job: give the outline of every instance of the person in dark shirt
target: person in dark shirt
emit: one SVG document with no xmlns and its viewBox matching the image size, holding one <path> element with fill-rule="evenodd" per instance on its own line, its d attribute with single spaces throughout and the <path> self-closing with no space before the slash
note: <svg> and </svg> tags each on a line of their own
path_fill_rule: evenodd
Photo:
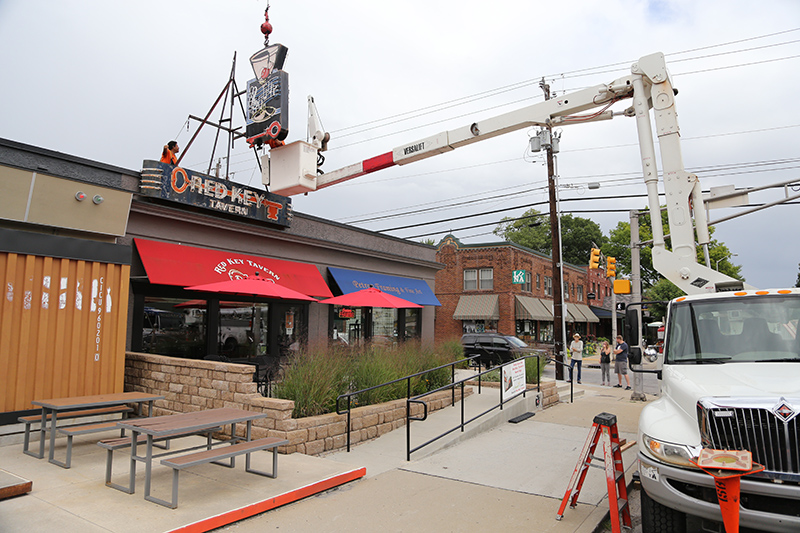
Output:
<svg viewBox="0 0 800 533">
<path fill-rule="evenodd" d="M 617 335 L 616 340 L 617 343 L 614 351 L 615 357 L 615 372 L 617 375 L 619 384 L 613 387 L 622 388 L 622 376 L 624 376 L 627 385 L 625 390 L 631 390 L 630 381 L 627 372 L 627 363 L 629 347 L 624 341 L 622 335 Z"/>
</svg>

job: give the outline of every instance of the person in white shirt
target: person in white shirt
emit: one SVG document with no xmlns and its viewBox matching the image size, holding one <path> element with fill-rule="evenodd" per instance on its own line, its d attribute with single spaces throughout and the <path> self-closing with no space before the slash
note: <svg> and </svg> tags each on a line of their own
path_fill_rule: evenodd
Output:
<svg viewBox="0 0 800 533">
<path fill-rule="evenodd" d="M 575 333 L 573 337 L 573 341 L 570 345 L 569 349 L 571 357 L 570 368 L 570 377 L 569 381 L 572 381 L 573 377 L 573 369 L 577 364 L 577 383 L 581 384 L 582 359 L 583 343 L 579 334 Z"/>
</svg>

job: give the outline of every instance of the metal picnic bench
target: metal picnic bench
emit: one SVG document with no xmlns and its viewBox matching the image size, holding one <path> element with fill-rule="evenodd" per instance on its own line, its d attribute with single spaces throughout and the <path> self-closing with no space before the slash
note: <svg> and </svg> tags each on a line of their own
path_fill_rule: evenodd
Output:
<svg viewBox="0 0 800 533">
<path fill-rule="evenodd" d="M 118 427 L 130 431 L 130 452 L 129 483 L 128 487 L 110 483 L 110 470 L 107 462 L 107 485 L 127 493 L 134 493 L 136 462 L 145 462 L 145 499 L 173 509 L 177 507 L 178 477 L 180 470 L 205 463 L 214 463 L 231 468 L 235 467 L 235 456 L 246 455 L 245 471 L 273 478 L 277 476 L 277 448 L 289 444 L 288 440 L 270 437 L 251 441 L 252 420 L 268 417 L 267 413 L 230 408 L 221 408 L 202 411 L 135 420 L 124 420 L 117 423 Z M 173 469 L 172 500 L 168 501 L 151 496 L 151 476 L 153 459 L 167 455 L 173 455 L 184 452 L 195 452 L 162 460 L 160 463 Z M 153 454 L 153 443 L 160 440 L 199 434 L 208 434 L 207 444 L 180 450 L 173 450 L 156 455 Z M 271 473 L 262 472 L 251 468 L 250 454 L 262 450 L 273 450 L 273 468 Z M 232 440 L 212 443 L 209 432 L 230 425 Z M 236 436 L 236 424 L 246 421 L 247 425 L 244 438 Z M 145 435 L 145 456 L 138 455 L 137 449 L 142 440 Z M 230 458 L 230 464 L 218 462 Z M 119 443 L 121 447 L 126 443 Z"/>
<path fill-rule="evenodd" d="M 58 426 L 58 421 L 68 420 L 93 416 L 122 414 L 124 420 L 133 409 L 127 404 L 136 404 L 138 416 L 142 416 L 142 403 L 148 403 L 148 416 L 152 415 L 154 400 L 164 399 L 164 396 L 138 392 L 125 392 L 99 395 L 41 400 L 35 400 L 31 403 L 42 408 L 41 414 L 21 417 L 17 420 L 25 424 L 23 452 L 39 459 L 44 457 L 44 446 L 46 433 L 50 432 L 48 461 L 64 468 L 71 468 L 72 445 L 74 436 L 118 429 L 116 420 L 106 422 Z M 65 463 L 55 459 L 55 439 L 57 433 L 67 435 L 67 455 Z M 31 425 L 39 421 L 39 453 L 30 452 Z"/>
</svg>

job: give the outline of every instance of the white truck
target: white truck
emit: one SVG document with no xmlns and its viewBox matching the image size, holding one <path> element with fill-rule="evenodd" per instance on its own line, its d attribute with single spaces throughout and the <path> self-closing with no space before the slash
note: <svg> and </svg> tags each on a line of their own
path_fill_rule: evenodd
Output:
<svg viewBox="0 0 800 533">
<path fill-rule="evenodd" d="M 402 165 L 502 134 L 534 126 L 560 126 L 606 119 L 619 115 L 636 118 L 644 180 L 647 190 L 651 221 L 660 221 L 661 202 L 666 203 L 672 250 L 667 249 L 662 225 L 653 223 L 653 267 L 688 294 L 669 303 L 665 323 L 665 340 L 660 370 L 661 396 L 643 409 L 639 424 L 639 468 L 641 480 L 643 531 L 648 532 L 686 532 L 688 523 L 719 530 L 722 519 L 712 478 L 690 463 L 704 447 L 719 450 L 747 450 L 766 470 L 741 480 L 740 526 L 761 531 L 800 531 L 800 373 L 800 337 L 797 332 L 800 315 L 800 289 L 758 291 L 711 268 L 706 248 L 706 265 L 697 263 L 695 241 L 706 246 L 710 239 L 699 179 L 684 170 L 673 88 L 662 53 L 655 53 L 632 64 L 631 75 L 407 144 L 383 154 L 326 174 L 317 174 L 317 153 L 329 141 L 312 111 L 309 116 L 310 143 L 297 141 L 264 155 L 264 181 L 274 193 L 287 195 L 305 193 L 395 165 Z M 663 196 L 659 195 L 651 110 L 661 153 Z M 610 109 L 617 101 L 631 99 L 633 104 L 619 114 Z M 632 346 L 639 343 L 638 333 L 628 341 Z M 576 115 L 593 108 L 591 115 Z"/>
</svg>

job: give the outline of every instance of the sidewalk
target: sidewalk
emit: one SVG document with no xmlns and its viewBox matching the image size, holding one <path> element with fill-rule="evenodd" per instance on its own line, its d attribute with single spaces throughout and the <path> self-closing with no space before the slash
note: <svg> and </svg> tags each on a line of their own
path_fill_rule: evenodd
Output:
<svg viewBox="0 0 800 533">
<path fill-rule="evenodd" d="M 605 411 L 616 415 L 621 438 L 635 440 L 638 415 L 645 403 L 630 401 L 630 392 L 604 387 L 580 386 L 584 393 L 571 404 L 561 403 L 544 411 L 535 409 L 535 394 L 515 401 L 481 418 L 487 420 L 463 433 L 456 431 L 447 445 L 437 444 L 414 453 L 410 462 L 405 460 L 406 429 L 402 428 L 346 451 L 315 458 L 298 454 L 279 456 L 279 478 L 269 479 L 244 473 L 241 464 L 232 470 L 208 464 L 181 472 L 179 508 L 173 511 L 143 500 L 143 473 L 137 474 L 137 494 L 129 495 L 103 486 L 105 452 L 91 442 L 75 445 L 73 469 L 66 470 L 22 454 L 20 445 L 0 446 L 0 468 L 33 481 L 32 493 L 0 501 L 0 531 L 10 532 L 55 530 L 89 532 L 200 531 L 230 523 L 216 517 L 245 517 L 262 509 L 274 509 L 222 528 L 227 531 L 250 532 L 269 530 L 292 531 L 479 531 L 523 527 L 530 531 L 592 533 L 608 511 L 605 480 L 601 470 L 589 469 L 577 509 L 567 509 L 561 522 L 554 519 L 595 415 Z M 411 422 L 412 447 L 451 427 L 460 416 L 459 406 L 436 412 L 425 422 Z M 159 466 L 153 471 L 154 495 L 168 496 L 171 470 Z M 469 415 L 491 404 L 490 388 L 482 393 L 468 396 L 465 407 Z M 636 445 L 622 455 L 628 478 L 635 469 Z M 127 456 L 117 452 L 114 464 L 115 475 L 127 472 Z M 269 469 L 271 453 L 254 454 L 254 467 Z M 509 418 L 528 411 L 537 414 L 518 424 L 507 423 Z M 274 506 L 294 501 L 285 494 L 304 497 L 292 505 Z"/>
</svg>

